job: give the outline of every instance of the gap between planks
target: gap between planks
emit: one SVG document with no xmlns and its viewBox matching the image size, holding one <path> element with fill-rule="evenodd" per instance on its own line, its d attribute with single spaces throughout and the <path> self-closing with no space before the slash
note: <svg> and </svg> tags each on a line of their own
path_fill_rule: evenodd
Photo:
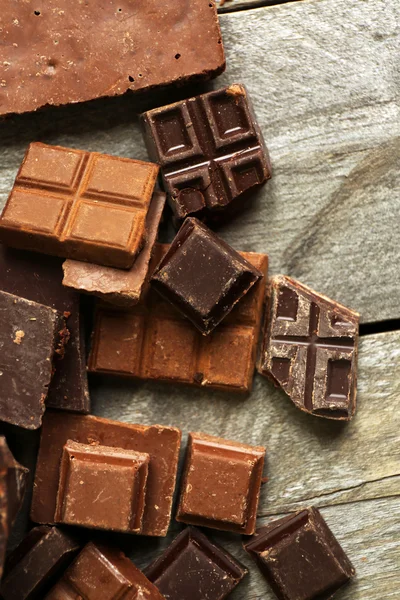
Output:
<svg viewBox="0 0 400 600">
<path fill-rule="evenodd" d="M 223 14 L 242 11 L 254 9 L 258 8 L 269 7 L 284 4 L 290 3 L 294 3 L 303 0 L 217 0 L 216 2 L 218 9 L 219 14 Z"/>
</svg>

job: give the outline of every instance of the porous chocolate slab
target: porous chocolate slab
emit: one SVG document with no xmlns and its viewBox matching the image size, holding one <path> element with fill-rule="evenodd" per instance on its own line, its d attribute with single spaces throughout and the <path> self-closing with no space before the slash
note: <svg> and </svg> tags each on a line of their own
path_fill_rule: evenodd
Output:
<svg viewBox="0 0 400 600">
<path fill-rule="evenodd" d="M 331 531 L 317 508 L 308 508 L 273 522 L 259 529 L 250 541 L 243 546 L 256 562 L 264 576 L 280 600 L 327 600 L 333 597 L 334 593 L 354 576 L 355 571 L 350 561 Z"/>
<path fill-rule="evenodd" d="M 52 364 L 54 353 L 64 353 L 63 345 L 68 336 L 63 316 L 54 309 L 5 292 L 0 291 L 0 343 L 1 353 L 0 362 L 1 384 L 0 405 L 0 420 L 28 429 L 36 429 L 41 426 L 48 389 L 52 375 Z"/>
<path fill-rule="evenodd" d="M 27 151 L 0 219 L 0 240 L 9 246 L 121 268 L 130 268 L 143 244 L 145 232 L 145 222 L 159 167 L 155 164 L 96 153 L 36 143 L 31 143 Z"/>
<path fill-rule="evenodd" d="M 282 275 L 270 278 L 269 295 L 269 306 L 266 317 L 263 346 L 258 370 L 284 390 L 298 408 L 313 415 L 338 420 L 351 420 L 356 408 L 357 364 L 359 320 L 357 313 L 318 293 L 297 281 Z"/>
<path fill-rule="evenodd" d="M 62 260 L 51 256 L 10 248 L 0 244 L 0 289 L 27 299 L 53 308 L 64 314 L 70 335 L 63 357 L 56 355 L 53 361 L 54 373 L 48 391 L 46 406 L 62 409 L 86 413 L 90 412 L 90 402 L 87 379 L 84 331 L 78 293 L 63 287 L 62 282 Z"/>
<path fill-rule="evenodd" d="M 242 84 L 233 84 L 228 87 L 146 112 L 142 116 L 146 143 L 151 159 L 161 165 L 161 171 L 171 207 L 177 219 L 181 220 L 188 216 L 195 216 L 202 219 L 222 218 L 235 209 L 245 206 L 246 197 L 270 178 L 271 170 L 267 150 L 246 89 Z"/>
<path fill-rule="evenodd" d="M 60 468 L 64 445 L 69 440 L 82 444 L 99 445 L 145 453 L 150 456 L 142 527 L 140 533 L 144 535 L 166 536 L 171 516 L 172 500 L 175 484 L 181 436 L 180 429 L 158 425 L 149 426 L 129 424 L 91 416 L 85 416 L 48 410 L 44 417 L 34 485 L 31 513 L 32 520 L 38 523 L 50 524 L 55 522 L 56 503 L 60 476 Z"/>
</svg>

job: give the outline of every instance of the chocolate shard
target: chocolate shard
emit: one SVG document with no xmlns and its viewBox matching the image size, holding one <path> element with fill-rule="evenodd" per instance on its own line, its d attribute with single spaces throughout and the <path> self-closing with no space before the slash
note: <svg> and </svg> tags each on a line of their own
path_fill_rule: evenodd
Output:
<svg viewBox="0 0 400 600">
<path fill-rule="evenodd" d="M 50 307 L 64 314 L 70 334 L 69 340 L 63 357 L 56 355 L 53 363 L 54 373 L 48 391 L 45 406 L 86 413 L 90 412 L 90 404 L 86 368 L 85 344 L 82 317 L 80 310 L 79 294 L 62 286 L 62 260 L 55 257 L 9 248 L 0 244 L 0 289 L 7 292 Z"/>
<path fill-rule="evenodd" d="M 63 344 L 68 333 L 65 328 L 65 321 L 62 315 L 53 309 L 17 296 L 0 291 L 0 346 L 2 350 L 0 364 L 2 391 L 0 398 L 0 420 L 28 429 L 40 428 L 45 407 L 45 401 L 52 375 L 52 361 L 55 352 L 63 353 Z"/>
<path fill-rule="evenodd" d="M 187 218 L 151 278 L 151 285 L 186 317 L 205 335 L 209 334 L 228 314 L 263 275 L 255 267 L 198 220 L 194 218 Z"/>
<path fill-rule="evenodd" d="M 35 6 L 31 3 L 6 0 L 2 4 L 2 44 L 0 48 L 0 63 L 2 67 L 0 94 L 0 114 L 33 111 L 45 105 L 57 105 L 80 102 L 107 96 L 119 96 L 128 90 L 132 92 L 149 90 L 172 84 L 184 84 L 192 79 L 204 81 L 221 73 L 226 66 L 215 1 L 192 0 L 183 4 L 181 0 L 169 0 L 160 12 L 159 0 L 136 0 L 133 12 L 130 0 L 99 0 L 77 4 L 68 2 L 61 6 L 58 0 L 48 0 Z"/>
<path fill-rule="evenodd" d="M 275 384 L 283 389 L 297 407 L 310 414 L 320 417 L 339 420 L 349 420 L 353 417 L 356 407 L 357 363 L 359 324 L 359 314 L 316 292 L 295 280 L 285 276 L 280 275 L 270 278 L 269 307 L 266 317 L 263 345 L 259 366 L 259 372 L 272 380 Z"/>
<path fill-rule="evenodd" d="M 165 189 L 173 212 L 178 221 L 190 216 L 211 220 L 224 218 L 235 210 L 244 206 L 247 196 L 270 178 L 271 170 L 268 154 L 247 90 L 242 84 L 233 84 L 228 87 L 146 112 L 142 116 L 145 137 L 150 158 L 160 164 Z"/>
<path fill-rule="evenodd" d="M 159 168 L 155 164 L 91 152 L 87 152 L 32 142 L 27 151 L 0 219 L 0 240 L 9 246 L 121 268 L 130 268 L 143 244 L 145 232 L 145 222 Z"/>
<path fill-rule="evenodd" d="M 247 573 L 247 569 L 237 562 L 235 558 L 222 548 L 213 543 L 202 533 L 194 527 L 188 527 L 180 533 L 162 555 L 144 570 L 145 575 L 154 583 L 167 600 L 181 600 L 185 599 L 196 600 L 224 600 L 237 586 Z"/>
<path fill-rule="evenodd" d="M 130 312 L 113 311 L 103 306 L 97 308 L 88 367 L 90 372 L 177 383 L 238 393 L 248 393 L 252 387 L 260 325 L 262 317 L 268 259 L 265 254 L 241 253 L 242 257 L 263 273 L 263 278 L 259 280 L 219 326 L 209 336 L 204 336 L 172 306 L 153 290 Z M 156 266 L 170 246 L 157 244 L 152 261 Z"/>
<path fill-rule="evenodd" d="M 141 535 L 166 536 L 171 516 L 172 501 L 176 478 L 181 436 L 180 429 L 158 425 L 149 426 L 128 424 L 95 417 L 48 410 L 44 417 L 34 485 L 31 515 L 32 521 L 43 524 L 51 524 L 55 522 L 57 510 L 61 515 L 70 514 L 72 505 L 74 510 L 78 508 L 79 497 L 75 495 L 76 500 L 67 497 L 71 490 L 65 489 L 62 473 L 67 456 L 64 447 L 71 447 L 71 441 L 86 446 L 90 445 L 94 450 L 80 447 L 89 463 L 83 465 L 80 457 L 73 476 L 73 493 L 76 493 L 76 475 L 82 474 L 94 483 L 94 468 L 93 460 L 96 454 L 108 453 L 109 458 L 113 448 L 117 454 L 122 449 L 122 462 L 129 462 L 129 451 L 149 455 L 148 472 Z M 79 507 L 79 516 L 87 518 L 86 510 L 90 499 L 84 494 L 89 494 L 92 501 L 92 520 L 107 518 L 89 487 L 82 492 L 82 503 Z M 127 507 L 129 490 L 125 490 L 122 499 L 124 503 L 124 515 L 111 514 L 119 511 L 121 507 L 116 502 L 108 517 L 110 528 L 125 518 L 125 523 L 129 520 Z M 101 472 L 106 479 L 95 483 L 97 494 L 117 475 L 113 465 L 109 465 L 110 472 L 106 473 L 106 468 L 99 467 L 99 477 Z M 141 482 L 138 476 L 136 490 L 141 494 Z M 108 489 L 109 493 L 115 498 L 116 490 Z M 140 512 L 140 500 L 136 505 L 137 512 Z M 117 466 L 120 470 L 120 476 L 124 469 L 123 465 Z M 133 469 L 128 464 L 127 469 L 132 475 Z M 122 493 L 118 485 L 118 494 Z"/>
<path fill-rule="evenodd" d="M 176 520 L 185 523 L 251 535 L 254 531 L 255 527 L 265 453 L 265 447 L 251 446 L 200 433 L 189 433 L 185 464 L 181 485 L 181 490 Z"/>
<path fill-rule="evenodd" d="M 32 529 L 10 556 L 7 561 L 5 575 L 0 588 L 1 598 L 5 600 L 41 600 L 59 578 L 78 552 L 81 546 L 80 542 L 68 533 L 54 527 L 40 526 Z"/>
<path fill-rule="evenodd" d="M 64 262 L 63 266 L 64 274 L 63 285 L 85 293 L 93 294 L 113 304 L 125 307 L 131 307 L 135 305 L 147 288 L 149 269 L 149 265 L 162 215 L 165 202 L 165 194 L 159 191 L 155 191 L 150 206 L 146 222 L 146 238 L 142 249 L 130 269 L 126 271 L 85 262 L 76 261 L 69 259 Z"/>
<path fill-rule="evenodd" d="M 10 532 L 16 516 L 21 506 L 25 491 L 27 475 L 29 471 L 15 460 L 8 447 L 6 440 L 4 436 L 0 436 L 0 580 L 3 572 L 3 567 L 7 543 Z"/>
<path fill-rule="evenodd" d="M 307 508 L 296 513 L 275 521 L 257 530 L 252 539 L 244 544 L 245 549 L 253 558 L 276 595 L 281 600 L 327 600 L 356 574 L 354 568 L 320 513 L 316 508 Z"/>
</svg>

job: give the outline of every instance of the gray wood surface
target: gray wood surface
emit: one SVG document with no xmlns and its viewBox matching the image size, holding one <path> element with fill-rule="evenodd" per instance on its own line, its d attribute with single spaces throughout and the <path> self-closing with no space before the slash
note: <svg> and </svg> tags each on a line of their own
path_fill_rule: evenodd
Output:
<svg viewBox="0 0 400 600">
<path fill-rule="evenodd" d="M 216 0 L 217 7 L 220 14 L 236 11 L 240 11 L 252 9 L 260 7 L 264 7 L 278 5 L 285 2 L 291 2 L 302 1 L 300 0 Z"/>
</svg>

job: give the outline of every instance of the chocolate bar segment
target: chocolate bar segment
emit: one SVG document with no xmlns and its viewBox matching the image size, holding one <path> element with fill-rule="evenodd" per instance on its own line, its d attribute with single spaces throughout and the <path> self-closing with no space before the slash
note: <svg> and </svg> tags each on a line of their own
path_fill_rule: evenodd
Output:
<svg viewBox="0 0 400 600">
<path fill-rule="evenodd" d="M 130 268 L 143 243 L 145 232 L 145 222 L 159 167 L 150 163 L 36 143 L 31 143 L 15 180 L 14 185 L 0 219 L 0 240 L 10 246 L 122 268 Z"/>
<path fill-rule="evenodd" d="M 188 216 L 195 216 L 202 219 L 214 219 L 245 205 L 246 196 L 267 181 L 272 176 L 268 153 L 246 89 L 242 84 L 234 84 L 228 87 L 146 112 L 142 115 L 145 137 L 150 157 L 160 165 L 164 183 L 171 207 L 177 219 L 181 220 Z"/>
<path fill-rule="evenodd" d="M 127 377 L 186 384 L 199 387 L 220 389 L 231 392 L 248 393 L 252 387 L 256 356 L 256 349 L 262 315 L 266 279 L 262 277 L 217 328 L 209 336 L 203 336 L 190 322 L 153 290 L 131 312 L 113 311 L 101 306 L 96 313 L 88 370 L 94 373 L 110 374 Z M 265 254 L 241 253 L 244 258 L 266 276 L 268 259 Z M 153 260 L 156 265 L 167 250 L 167 245 L 156 245 Z"/>
<path fill-rule="evenodd" d="M 287 393 L 296 406 L 302 410 L 316 416 L 340 420 L 351 420 L 356 408 L 357 363 L 358 345 L 359 314 L 317 293 L 295 280 L 285 276 L 276 276 L 270 279 L 269 308 L 265 325 L 264 340 L 259 369 L 260 373 L 270 378 Z"/>
<path fill-rule="evenodd" d="M 132 266 L 128 271 L 67 259 L 63 265 L 64 274 L 63 285 L 77 290 L 81 292 L 93 294 L 100 297 L 110 303 L 126 307 L 134 306 L 138 302 L 148 283 L 149 263 L 153 250 L 165 202 L 165 193 L 155 191 L 151 202 L 146 222 L 146 237 L 144 245 Z"/>
<path fill-rule="evenodd" d="M 205 335 L 209 334 L 226 316 L 262 276 L 261 272 L 195 218 L 188 218 L 179 231 L 167 252 L 156 269 L 151 279 L 152 287 L 174 306 L 186 317 Z"/>
<path fill-rule="evenodd" d="M 254 531 L 256 520 L 265 453 L 265 448 L 251 446 L 200 433 L 189 433 L 185 464 L 181 485 L 181 491 L 176 520 L 185 523 L 251 535 Z"/>
<path fill-rule="evenodd" d="M 32 520 L 37 523 L 50 524 L 55 522 L 57 498 L 63 494 L 59 490 L 61 461 L 66 443 L 70 440 L 77 443 L 92 446 L 94 453 L 99 446 L 138 452 L 150 455 L 142 526 L 140 531 L 141 535 L 158 536 L 166 536 L 171 516 L 172 500 L 175 484 L 181 436 L 180 429 L 158 425 L 149 426 L 128 424 L 95 417 L 48 410 L 44 417 L 34 485 L 31 515 Z M 96 518 L 96 497 L 93 493 L 93 518 Z M 96 489 L 100 488 L 104 483 L 98 482 Z M 124 491 L 124 503 L 129 494 Z M 123 518 L 112 514 L 111 519 Z M 90 494 L 90 488 L 84 492 Z M 113 509 L 119 511 L 118 505 Z M 109 492 L 115 494 L 115 489 Z"/>
<path fill-rule="evenodd" d="M 289 516 L 272 522 L 265 527 L 260 528 L 249 542 L 243 546 L 256 562 L 264 576 L 280 600 L 327 600 L 333 597 L 334 593 L 352 578 L 355 573 L 354 568 L 320 513 L 316 508 L 308 508 Z"/>
<path fill-rule="evenodd" d="M 167 600 L 181 600 L 185 599 L 198 600 L 213 599 L 224 600 L 235 589 L 247 573 L 247 569 L 240 564 L 226 551 L 213 543 L 202 533 L 194 527 L 189 527 L 180 533 L 160 557 L 144 570 L 145 575 L 154 583 Z"/>
</svg>

